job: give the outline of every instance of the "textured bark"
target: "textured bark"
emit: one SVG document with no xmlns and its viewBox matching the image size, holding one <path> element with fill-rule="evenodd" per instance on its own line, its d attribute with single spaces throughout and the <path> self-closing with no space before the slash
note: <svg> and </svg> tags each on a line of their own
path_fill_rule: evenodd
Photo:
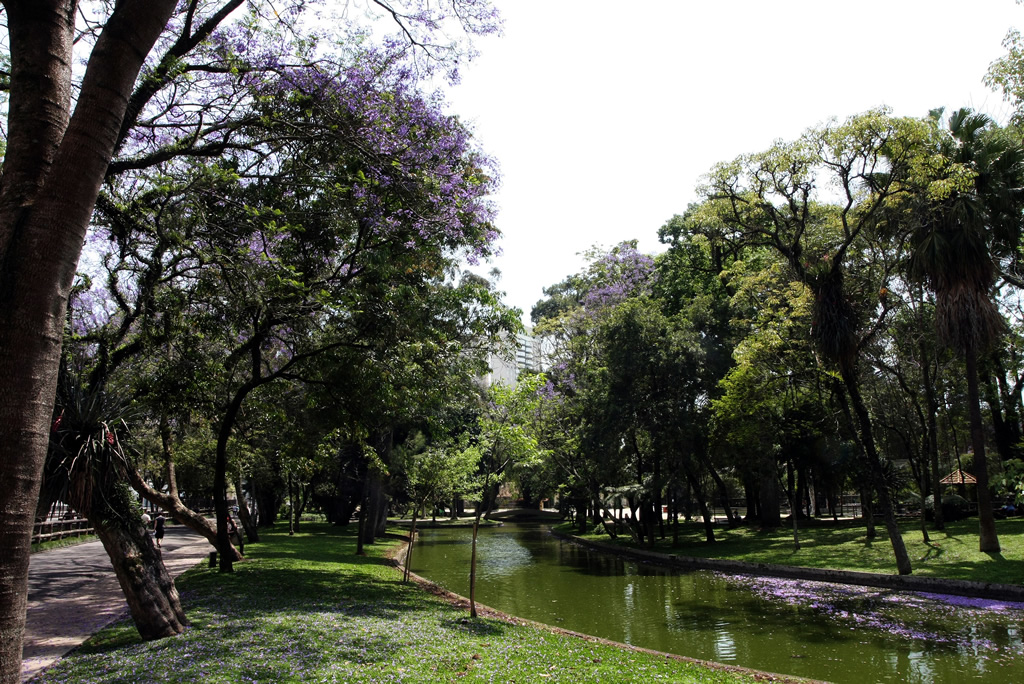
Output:
<svg viewBox="0 0 1024 684">
<path fill-rule="evenodd" d="M 725 513 L 730 528 L 734 528 L 739 526 L 740 522 L 739 518 L 733 510 L 730 504 L 729 494 L 725 483 L 716 469 L 704 453 L 701 460 L 712 478 L 719 495 L 719 499 Z"/>
<path fill-rule="evenodd" d="M 255 348 L 253 365 L 254 369 L 253 377 L 258 379 L 246 383 L 237 391 L 229 404 L 221 421 L 216 449 L 214 480 L 214 505 L 216 524 L 215 546 L 219 553 L 219 571 L 224 572 L 233 572 L 234 555 L 227 524 L 229 514 L 226 497 L 227 479 L 227 446 L 244 399 L 258 384 L 259 368 L 258 348 Z"/>
<path fill-rule="evenodd" d="M 180 634 L 188 623 L 181 606 L 179 596 L 173 581 L 163 564 L 160 552 L 154 545 L 141 521 L 110 520 L 92 516 L 90 521 L 110 558 L 120 585 L 127 600 L 130 612 L 137 629 L 144 640 L 152 640 Z"/>
<path fill-rule="evenodd" d="M 942 476 L 939 468 L 937 414 L 939 406 L 931 376 L 930 356 L 926 353 L 923 341 L 921 345 L 922 371 L 922 384 L 924 389 L 926 409 L 925 407 L 927 430 L 927 448 L 931 480 L 929 484 L 933 495 L 933 516 L 934 529 L 943 530 L 945 526 L 942 512 L 941 501 L 942 486 L 940 481 Z"/>
<path fill-rule="evenodd" d="M 367 474 L 367 515 L 363 531 L 363 542 L 373 544 L 376 538 L 385 534 L 387 521 L 387 513 L 390 502 L 382 476 L 372 468 Z M 390 465 L 393 442 L 393 432 L 389 430 L 381 430 L 375 437 L 373 446 L 379 460 L 385 466 Z"/>
<path fill-rule="evenodd" d="M 841 364 L 841 373 L 855 415 L 860 429 L 859 437 L 866 460 L 873 486 L 877 494 L 882 511 L 883 518 L 894 552 L 898 573 L 902 575 L 910 574 L 913 569 L 895 515 L 895 510 L 893 506 L 879 456 L 875 445 L 870 416 L 860 393 L 854 369 L 845 364 Z"/>
<path fill-rule="evenodd" d="M 378 530 L 378 524 L 381 508 L 385 506 L 382 483 L 379 475 L 372 473 L 367 473 L 367 485 L 365 503 L 365 513 L 362 531 L 362 541 L 367 544 L 373 544 L 378 536 L 383 533 Z"/>
<path fill-rule="evenodd" d="M 985 445 L 983 421 L 980 407 L 979 384 L 976 349 L 969 345 L 965 354 L 967 376 L 971 439 L 974 452 L 974 475 L 976 479 L 979 525 L 979 548 L 981 552 L 997 553 L 1001 550 L 995 527 L 995 520 L 990 489 Z"/>
<path fill-rule="evenodd" d="M 252 515 L 247 504 L 244 499 L 243 490 L 243 482 L 241 472 L 236 474 L 236 489 L 238 497 L 239 515 L 240 520 L 247 539 L 249 543 L 255 543 L 259 542 L 259 537 L 257 524 Z"/>
<path fill-rule="evenodd" d="M 777 476 L 774 471 L 775 465 L 773 456 L 766 455 L 761 466 L 758 491 L 759 495 L 760 527 L 767 529 L 773 529 L 781 526 L 780 500 L 778 494 L 778 487 Z"/>
<path fill-rule="evenodd" d="M 175 7 L 175 0 L 122 0 L 117 3 L 91 55 L 76 103 L 74 117 L 70 116 L 72 48 L 76 2 L 72 0 L 7 0 L 4 5 L 10 42 L 11 80 L 6 146 L 0 191 L 0 383 L 5 401 L 0 402 L 0 574 L 0 684 L 19 682 L 26 605 L 28 564 L 34 511 L 47 447 L 59 363 L 65 308 L 90 218 L 124 116 L 127 100 L 146 56 Z"/>
<path fill-rule="evenodd" d="M 129 479 L 134 489 L 149 500 L 157 504 L 168 512 L 173 519 L 206 538 L 213 546 L 217 546 L 216 528 L 210 520 L 185 506 L 175 493 L 164 493 L 156 490 L 145 481 L 137 470 L 131 470 L 129 474 Z M 241 554 L 232 545 L 231 552 L 235 561 L 243 560 Z"/>
<path fill-rule="evenodd" d="M 479 524 L 481 516 L 481 512 L 478 506 L 474 520 L 472 536 L 470 579 L 470 614 L 472 618 L 477 618 L 476 597 L 476 569 L 477 543 Z"/>
</svg>

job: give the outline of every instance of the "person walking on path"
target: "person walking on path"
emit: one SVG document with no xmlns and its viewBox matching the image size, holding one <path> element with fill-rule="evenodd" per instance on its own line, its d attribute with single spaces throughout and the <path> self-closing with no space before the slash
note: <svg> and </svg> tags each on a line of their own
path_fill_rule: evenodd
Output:
<svg viewBox="0 0 1024 684">
<path fill-rule="evenodd" d="M 157 516 L 155 520 L 154 538 L 155 538 L 157 547 L 161 549 L 161 540 L 163 539 L 165 532 L 165 522 L 166 520 L 161 511 Z"/>
</svg>

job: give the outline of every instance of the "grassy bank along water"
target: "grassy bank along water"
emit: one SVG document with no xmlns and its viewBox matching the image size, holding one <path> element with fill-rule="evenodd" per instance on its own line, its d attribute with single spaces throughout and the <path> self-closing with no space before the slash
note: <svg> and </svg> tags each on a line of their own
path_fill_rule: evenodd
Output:
<svg viewBox="0 0 1024 684">
<path fill-rule="evenodd" d="M 309 524 L 293 537 L 282 531 L 267 532 L 260 544 L 246 546 L 250 556 L 228 575 L 199 566 L 177 580 L 191 625 L 181 636 L 143 643 L 129 621 L 116 623 L 39 676 L 40 683 L 253 682 L 634 682 L 696 682 L 719 683 L 773 681 L 764 675 L 719 669 L 673 657 L 630 649 L 497 617 L 470 619 L 465 611 L 413 584 L 402 584 L 400 573 L 385 556 L 397 542 L 390 540 L 368 547 L 368 556 L 356 557 L 353 530 L 340 530 L 324 524 Z"/>
<path fill-rule="evenodd" d="M 894 574 L 896 567 L 891 545 L 883 527 L 878 526 L 878 536 L 868 540 L 863 522 L 817 522 L 799 527 L 800 550 L 794 548 L 792 528 L 784 527 L 773 530 L 763 530 L 746 526 L 733 529 L 722 526 L 715 527 L 716 543 L 710 544 L 704 541 L 703 524 L 693 522 L 680 525 L 679 545 L 672 545 L 671 525 L 666 524 L 666 539 L 656 539 L 653 546 L 635 544 L 626 533 L 613 540 L 599 527 L 588 526 L 588 533 L 579 536 L 576 526 L 565 523 L 556 527 L 556 531 L 590 540 L 676 555 L 828 569 Z M 911 558 L 914 575 L 947 579 L 1008 584 L 1024 584 L 1024 517 L 997 521 L 997 530 L 1002 548 L 1000 553 L 983 553 L 978 550 L 978 521 L 971 519 L 948 523 L 943 531 L 929 530 L 930 541 L 925 544 L 918 521 L 901 524 L 904 540 Z"/>
</svg>

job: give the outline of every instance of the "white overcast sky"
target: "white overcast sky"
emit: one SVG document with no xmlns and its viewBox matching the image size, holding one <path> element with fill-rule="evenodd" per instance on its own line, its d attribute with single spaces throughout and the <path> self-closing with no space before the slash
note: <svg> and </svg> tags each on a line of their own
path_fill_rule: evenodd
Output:
<svg viewBox="0 0 1024 684">
<path fill-rule="evenodd" d="M 884 104 L 897 115 L 924 116 L 931 108 L 970 106 L 1003 120 L 1008 110 L 1000 97 L 981 84 L 988 65 L 1004 53 L 1001 43 L 1009 27 L 1024 27 L 1024 8 L 1009 0 L 854 0 L 648 0 L 644 3 L 603 0 L 495 0 L 505 19 L 505 35 L 476 41 L 481 55 L 462 69 L 462 82 L 448 93 L 452 110 L 472 125 L 483 149 L 500 163 L 502 186 L 496 198 L 503 255 L 490 264 L 501 270 L 506 303 L 523 309 L 527 324 L 531 306 L 543 296 L 542 289 L 579 270 L 583 263 L 578 254 L 594 244 L 608 246 L 635 237 L 644 251 L 660 251 L 656 230 L 694 200 L 697 181 L 714 163 L 766 148 L 776 139 L 789 139 L 832 116 L 841 118 Z"/>
</svg>

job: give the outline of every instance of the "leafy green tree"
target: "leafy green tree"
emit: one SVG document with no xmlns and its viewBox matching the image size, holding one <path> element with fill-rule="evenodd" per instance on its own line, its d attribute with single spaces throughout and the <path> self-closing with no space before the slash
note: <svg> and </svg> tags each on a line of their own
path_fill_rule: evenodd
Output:
<svg viewBox="0 0 1024 684">
<path fill-rule="evenodd" d="M 735 289 L 736 309 L 749 312 L 749 330 L 734 352 L 735 365 L 720 382 L 721 395 L 712 402 L 715 449 L 739 457 L 736 463 L 751 488 L 757 492 L 756 502 L 757 518 L 763 527 L 780 526 L 778 460 L 785 434 L 792 431 L 790 421 L 810 395 L 815 395 L 823 379 L 811 353 L 811 342 L 807 335 L 813 302 L 810 292 L 798 282 L 792 282 L 783 264 L 777 262 L 764 268 L 759 264 L 736 262 L 730 269 L 730 279 Z M 747 518 L 753 518 L 751 505 Z"/>
<path fill-rule="evenodd" d="M 701 193 L 708 199 L 706 223 L 718 240 L 770 247 L 786 260 L 795 277 L 809 288 L 814 296 L 812 334 L 820 353 L 837 367 L 855 416 L 859 439 L 881 505 L 900 574 L 910 574 L 911 565 L 888 493 L 882 463 L 876 446 L 871 417 L 861 391 L 858 367 L 863 347 L 885 320 L 886 307 L 858 305 L 848 288 L 848 280 L 866 271 L 851 270 L 858 254 L 870 250 L 871 231 L 892 199 L 905 191 L 903 181 L 918 165 L 928 128 L 919 121 L 893 118 L 883 111 L 873 111 L 811 130 L 794 143 L 779 143 L 763 153 L 745 156 L 713 168 Z M 821 195 L 819 188 L 822 182 L 830 184 L 830 197 Z M 873 291 L 878 293 L 885 281 L 874 283 Z"/>
<path fill-rule="evenodd" d="M 479 450 L 462 448 L 457 444 L 449 442 L 425 447 L 421 450 L 408 450 L 404 460 L 405 484 L 412 506 L 412 517 L 409 543 L 404 563 L 403 581 L 408 581 L 416 533 L 417 514 L 429 503 L 435 511 L 438 506 L 451 502 L 457 496 L 470 496 L 474 491 L 473 477 L 478 467 Z"/>
<path fill-rule="evenodd" d="M 936 296 L 936 326 L 940 340 L 963 356 L 966 366 L 971 439 L 975 457 L 980 527 L 980 551 L 997 553 L 1000 547 L 995 528 L 979 390 L 979 359 L 1000 337 L 1006 325 L 992 297 L 1001 259 L 1012 260 L 1017 257 L 1021 235 L 1020 218 L 1024 203 L 1024 147 L 1006 134 L 994 129 L 991 118 L 962 108 L 949 115 L 948 134 L 940 137 L 937 151 L 945 163 L 928 182 L 927 191 L 930 201 L 921 210 L 921 222 L 912 235 L 914 250 L 911 267 L 914 273 L 926 281 Z"/>
<path fill-rule="evenodd" d="M 1007 51 L 1005 55 L 992 63 L 984 79 L 985 84 L 994 90 L 1001 90 L 1006 101 L 1014 107 L 1013 124 L 1019 128 L 1024 122 L 1024 40 L 1018 30 L 1010 29 L 1004 39 L 1003 46 Z"/>
<path fill-rule="evenodd" d="M 231 146 L 223 121 L 240 110 L 245 98 L 223 98 L 224 90 L 199 86 L 227 75 L 244 79 L 254 71 L 223 56 L 227 45 L 243 46 L 276 58 L 283 53 L 258 41 L 249 41 L 244 29 L 270 20 L 288 33 L 303 24 L 295 15 L 306 3 L 276 3 L 272 12 L 260 12 L 265 3 L 253 2 L 254 14 L 238 25 L 243 31 L 215 31 L 245 0 L 125 1 L 95 4 L 95 12 L 80 12 L 77 0 L 4 1 L 11 67 L 4 129 L 6 136 L 0 202 L 0 374 L 6 400 L 0 422 L 0 546 L 6 550 L 0 560 L 0 682 L 15 682 L 19 676 L 33 510 L 46 452 L 60 358 L 64 312 L 100 186 L 110 172 L 154 163 L 182 153 L 216 155 Z M 416 48 L 430 60 L 457 61 L 458 44 L 443 38 L 447 18 L 473 33 L 496 31 L 498 18 L 486 1 L 458 0 L 443 7 L 413 5 L 420 11 L 404 11 L 402 3 L 374 3 L 401 24 L 400 50 Z M 174 101 L 175 93 L 206 93 L 211 97 L 200 108 Z M 141 135 L 126 146 L 129 134 L 142 121 L 152 136 Z M 75 64 L 87 64 L 80 81 Z"/>
<path fill-rule="evenodd" d="M 662 513 L 664 492 L 671 472 L 681 469 L 694 490 L 702 493 L 697 473 L 703 469 L 706 458 L 706 441 L 696 437 L 702 417 L 701 351 L 697 341 L 698 336 L 685 319 L 666 317 L 655 300 L 634 296 L 617 305 L 602 323 L 600 337 L 608 379 L 608 400 L 612 423 L 631 458 L 627 470 L 633 473 L 638 487 L 641 537 L 653 545 L 657 525 L 664 537 Z M 709 541 L 714 540 L 710 513 L 706 508 L 706 497 L 700 495 Z"/>
<path fill-rule="evenodd" d="M 476 573 L 477 539 L 480 521 L 489 503 L 494 501 L 491 494 L 511 466 L 538 459 L 540 455 L 534 424 L 540 400 L 539 391 L 546 381 L 543 374 L 526 377 L 513 388 L 500 383 L 487 389 L 486 404 L 479 418 L 477 432 L 472 437 L 473 442 L 467 449 L 464 460 L 478 460 L 478 476 L 481 487 L 480 500 L 476 506 L 473 529 L 470 574 L 470 597 L 471 617 L 477 617 L 476 602 Z"/>
</svg>

